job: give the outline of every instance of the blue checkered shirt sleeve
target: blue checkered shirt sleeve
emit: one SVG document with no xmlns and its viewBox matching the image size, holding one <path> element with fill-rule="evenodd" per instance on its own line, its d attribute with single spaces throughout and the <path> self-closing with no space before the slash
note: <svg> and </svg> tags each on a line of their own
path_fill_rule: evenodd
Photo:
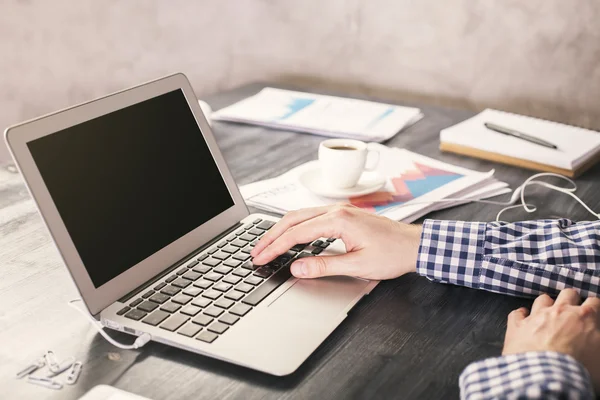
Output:
<svg viewBox="0 0 600 400">
<path fill-rule="evenodd" d="M 424 222 L 417 264 L 417 272 L 433 281 L 454 284 L 517 296 L 533 296 L 543 293 L 557 295 L 562 289 L 570 287 L 576 288 L 582 297 L 600 296 L 600 221 L 574 223 L 565 219 L 509 223 L 497 222 L 490 223 L 428 220 Z"/>
<path fill-rule="evenodd" d="M 554 352 L 531 352 L 487 359 L 471 364 L 464 370 L 459 379 L 461 398 L 467 400 L 508 399 L 594 399 L 595 395 L 588 372 L 582 365 L 570 356 Z"/>
</svg>

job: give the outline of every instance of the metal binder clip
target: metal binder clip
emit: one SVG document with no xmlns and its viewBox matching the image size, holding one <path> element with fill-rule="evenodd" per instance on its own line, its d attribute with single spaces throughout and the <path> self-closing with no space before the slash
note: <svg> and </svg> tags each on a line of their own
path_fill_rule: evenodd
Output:
<svg viewBox="0 0 600 400">
<path fill-rule="evenodd" d="M 58 390 L 62 389 L 63 385 L 61 383 L 54 380 L 50 378 L 46 377 L 29 376 L 28 378 L 28 382 L 34 384 L 46 387 L 53 389 Z"/>
<path fill-rule="evenodd" d="M 44 357 L 45 358 L 45 362 L 47 365 L 50 371 L 54 372 L 58 370 L 60 366 L 53 351 L 49 350 L 50 351 L 47 351 Z"/>
<path fill-rule="evenodd" d="M 66 383 L 70 385 L 74 385 L 77 381 L 81 373 L 82 369 L 82 362 L 78 361 L 72 365 L 65 382 Z"/>
<path fill-rule="evenodd" d="M 21 379 L 26 376 L 29 375 L 45 365 L 46 363 L 44 357 L 42 357 L 36 361 L 19 372 L 16 374 L 17 379 Z"/>
<path fill-rule="evenodd" d="M 50 369 L 51 372 L 46 376 L 49 378 L 51 378 L 61 374 L 62 373 L 71 367 L 75 361 L 74 357 L 69 357 L 69 358 L 63 361 L 55 367 Z"/>
</svg>

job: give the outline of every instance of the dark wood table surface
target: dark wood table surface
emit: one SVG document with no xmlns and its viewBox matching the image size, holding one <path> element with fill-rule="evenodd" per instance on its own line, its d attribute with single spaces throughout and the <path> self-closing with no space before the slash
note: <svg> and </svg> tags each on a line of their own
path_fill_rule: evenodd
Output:
<svg viewBox="0 0 600 400">
<path fill-rule="evenodd" d="M 454 286 L 433 283 L 414 274 L 383 282 L 352 311 L 343 323 L 294 374 L 286 377 L 275 377 L 156 343 L 150 343 L 138 351 L 122 351 L 109 344 L 66 302 L 78 295 L 25 188 L 13 166 L 7 164 L 0 169 L 0 399 L 75 399 L 97 384 L 107 384 L 154 399 L 277 399 L 396 398 L 449 399 L 458 397 L 458 377 L 463 368 L 472 361 L 498 355 L 501 350 L 507 314 L 517 307 L 530 305 L 530 301 Z M 315 158 L 321 137 L 234 124 L 214 123 L 215 135 L 237 182 L 243 184 L 278 175 L 292 167 Z M 425 115 L 424 119 L 389 141 L 387 145 L 405 148 L 454 164 L 482 171 L 495 169 L 497 177 L 516 187 L 530 175 L 530 171 L 439 152 L 439 130 L 470 117 L 474 112 L 419 104 Z M 48 349 L 62 357 L 74 356 L 85 363 L 79 383 L 57 391 L 15 380 L 16 372 Z M 590 219 L 589 215 L 570 197 L 541 190 L 531 190 L 531 200 L 540 210 L 530 215 L 518 209 L 504 215 L 508 221 L 561 215 L 577 220 Z M 493 220 L 500 207 L 480 204 L 470 204 L 430 214 L 430 218 L 488 221 Z M 579 194 L 595 211 L 600 209 L 600 167 L 596 166 L 577 180 Z M 253 84 L 205 98 L 216 110 L 256 92 L 265 85 Z M 269 346 L 269 337 L 247 339 L 250 346 Z M 114 332 L 118 339 L 129 343 L 132 337 Z"/>
</svg>

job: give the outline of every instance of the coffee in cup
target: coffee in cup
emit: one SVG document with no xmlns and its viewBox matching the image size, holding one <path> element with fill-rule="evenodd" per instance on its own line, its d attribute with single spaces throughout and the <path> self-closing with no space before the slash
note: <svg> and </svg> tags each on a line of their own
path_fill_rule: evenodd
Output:
<svg viewBox="0 0 600 400">
<path fill-rule="evenodd" d="M 377 163 L 369 168 L 366 168 L 367 157 L 370 151 L 378 154 L 376 151 L 368 149 L 367 144 L 361 141 L 349 139 L 329 139 L 320 143 L 318 157 L 323 178 L 327 184 L 339 189 L 345 189 L 350 188 L 356 185 L 365 170 L 373 170 Z"/>
</svg>

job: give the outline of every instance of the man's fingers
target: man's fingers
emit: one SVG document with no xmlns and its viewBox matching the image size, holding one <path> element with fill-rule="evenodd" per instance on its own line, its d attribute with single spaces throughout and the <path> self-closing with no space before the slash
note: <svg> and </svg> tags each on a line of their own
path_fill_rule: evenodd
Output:
<svg viewBox="0 0 600 400">
<path fill-rule="evenodd" d="M 332 206 L 321 206 L 323 207 L 318 207 L 303 209 L 291 212 L 287 214 L 270 229 L 259 241 L 252 250 L 251 255 L 254 257 L 258 255 L 268 246 L 291 227 L 326 213 L 330 210 Z"/>
<path fill-rule="evenodd" d="M 355 253 L 346 253 L 346 254 L 334 256 L 324 256 L 306 257 L 293 262 L 291 266 L 291 271 L 294 276 L 300 278 L 314 278 L 337 275 L 358 276 L 359 274 L 358 265 Z"/>
<path fill-rule="evenodd" d="M 535 299 L 531 308 L 531 314 L 534 314 L 543 309 L 551 306 L 554 304 L 554 300 L 548 295 L 546 294 L 542 294 Z"/>
<path fill-rule="evenodd" d="M 508 316 L 508 328 L 525 319 L 529 314 L 529 310 L 525 306 L 520 308 L 512 311 Z"/>
<path fill-rule="evenodd" d="M 598 317 L 600 317 L 600 298 L 594 297 L 589 297 L 582 303 L 581 307 L 585 313 L 595 314 Z"/>
<path fill-rule="evenodd" d="M 574 289 L 570 288 L 569 289 L 565 289 L 560 292 L 554 304 L 557 305 L 579 305 L 581 301 L 579 294 Z"/>
<path fill-rule="evenodd" d="M 307 243 L 312 241 L 321 237 L 326 237 L 337 236 L 337 233 L 340 229 L 341 220 L 335 218 L 334 214 L 329 213 L 306 221 L 289 229 L 277 238 L 253 259 L 253 262 L 258 265 L 262 265 L 269 262 L 278 256 L 284 253 L 298 243 Z"/>
<path fill-rule="evenodd" d="M 589 297 L 583 302 L 582 306 L 585 306 L 594 309 L 599 312 L 600 312 L 600 298 L 596 297 Z"/>
</svg>

